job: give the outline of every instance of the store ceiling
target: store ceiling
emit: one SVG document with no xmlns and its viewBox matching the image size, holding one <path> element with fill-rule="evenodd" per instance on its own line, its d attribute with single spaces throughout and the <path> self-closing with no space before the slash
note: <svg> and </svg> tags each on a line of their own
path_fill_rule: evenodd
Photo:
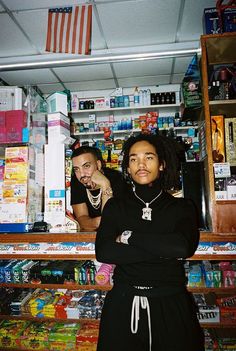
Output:
<svg viewBox="0 0 236 351">
<path fill-rule="evenodd" d="M 104 89 L 112 89 L 118 87 L 142 86 L 180 83 L 193 55 L 182 57 L 155 59 L 144 61 L 105 63 L 74 66 L 8 71 L 3 70 L 4 64 L 11 62 L 15 63 L 54 58 L 61 59 L 79 57 L 75 55 L 51 54 L 45 53 L 45 47 L 48 9 L 54 7 L 60 7 L 88 2 L 93 5 L 91 57 L 102 56 L 109 54 L 121 54 L 147 52 L 159 52 L 183 49 L 199 49 L 199 37 L 203 32 L 203 14 L 204 8 L 215 7 L 216 0 L 93 0 L 89 1 L 81 0 L 0 0 L 0 21 L 1 25 L 0 38 L 0 85 L 35 85 L 45 94 L 66 89 L 73 91 L 78 91 Z"/>
</svg>

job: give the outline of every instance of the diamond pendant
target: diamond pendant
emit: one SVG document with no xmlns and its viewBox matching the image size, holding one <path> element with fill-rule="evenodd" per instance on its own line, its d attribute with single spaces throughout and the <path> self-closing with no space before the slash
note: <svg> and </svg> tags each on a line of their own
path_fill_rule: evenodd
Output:
<svg viewBox="0 0 236 351">
<path fill-rule="evenodd" d="M 146 207 L 142 209 L 143 213 L 142 215 L 142 219 L 150 221 L 152 220 L 151 215 L 152 210 L 153 209 L 149 208 L 149 203 L 146 203 Z"/>
</svg>

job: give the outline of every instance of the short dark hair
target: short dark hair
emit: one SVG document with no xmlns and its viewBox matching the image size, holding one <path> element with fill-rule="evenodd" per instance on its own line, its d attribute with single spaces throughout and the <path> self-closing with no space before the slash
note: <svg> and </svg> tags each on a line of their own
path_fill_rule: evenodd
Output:
<svg viewBox="0 0 236 351">
<path fill-rule="evenodd" d="M 147 134 L 137 134 L 139 135 L 129 137 L 124 144 L 122 152 L 123 153 L 122 168 L 123 174 L 126 179 L 128 178 L 128 174 L 127 169 L 129 165 L 129 152 L 131 147 L 136 143 L 142 141 L 146 141 L 155 147 L 156 152 L 158 156 L 160 164 L 163 164 L 164 169 L 161 173 L 160 180 L 162 189 L 165 190 L 178 189 L 180 181 L 179 176 L 180 162 L 178 156 L 178 152 L 180 145 L 173 139 L 166 136 L 161 135 Z"/>
<path fill-rule="evenodd" d="M 73 158 L 81 155 L 84 154 L 88 153 L 93 155 L 95 159 L 101 161 L 102 165 L 103 168 L 104 166 L 104 162 L 101 151 L 98 148 L 89 146 L 82 146 L 76 149 L 72 152 L 71 159 L 73 159 Z"/>
</svg>

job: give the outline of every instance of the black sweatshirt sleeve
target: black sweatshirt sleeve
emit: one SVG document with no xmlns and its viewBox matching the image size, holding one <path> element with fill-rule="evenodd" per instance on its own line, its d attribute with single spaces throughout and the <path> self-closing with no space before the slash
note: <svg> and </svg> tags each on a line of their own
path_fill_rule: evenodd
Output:
<svg viewBox="0 0 236 351">
<path fill-rule="evenodd" d="M 134 231 L 128 241 L 130 246 L 138 249 L 139 248 L 144 250 L 150 254 L 157 257 L 168 258 L 187 258 L 193 255 L 197 248 L 199 240 L 199 233 L 197 225 L 197 216 L 195 208 L 191 202 L 184 199 L 179 199 L 178 204 L 173 209 L 172 220 L 176 221 L 173 233 L 152 233 L 147 233 L 144 238 L 142 233 Z"/>
<path fill-rule="evenodd" d="M 113 199 L 108 200 L 103 210 L 101 221 L 100 225 L 97 232 L 95 244 L 96 258 L 99 262 L 117 264 L 125 264 L 148 261 L 155 257 L 149 253 L 141 248 L 116 242 L 116 238 L 121 234 L 119 227 L 120 215 L 119 207 L 113 197 Z"/>
</svg>

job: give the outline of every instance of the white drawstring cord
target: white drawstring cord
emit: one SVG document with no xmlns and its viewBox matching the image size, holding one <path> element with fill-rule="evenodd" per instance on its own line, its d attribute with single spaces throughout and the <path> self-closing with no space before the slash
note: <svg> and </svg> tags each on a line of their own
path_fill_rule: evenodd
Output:
<svg viewBox="0 0 236 351">
<path fill-rule="evenodd" d="M 134 296 L 132 305 L 131 316 L 131 331 L 133 334 L 137 333 L 138 329 L 138 325 L 140 317 L 140 303 L 142 308 L 147 310 L 148 321 L 149 335 L 149 350 L 151 351 L 152 343 L 151 324 L 150 308 L 148 298 L 144 296 Z"/>
</svg>

